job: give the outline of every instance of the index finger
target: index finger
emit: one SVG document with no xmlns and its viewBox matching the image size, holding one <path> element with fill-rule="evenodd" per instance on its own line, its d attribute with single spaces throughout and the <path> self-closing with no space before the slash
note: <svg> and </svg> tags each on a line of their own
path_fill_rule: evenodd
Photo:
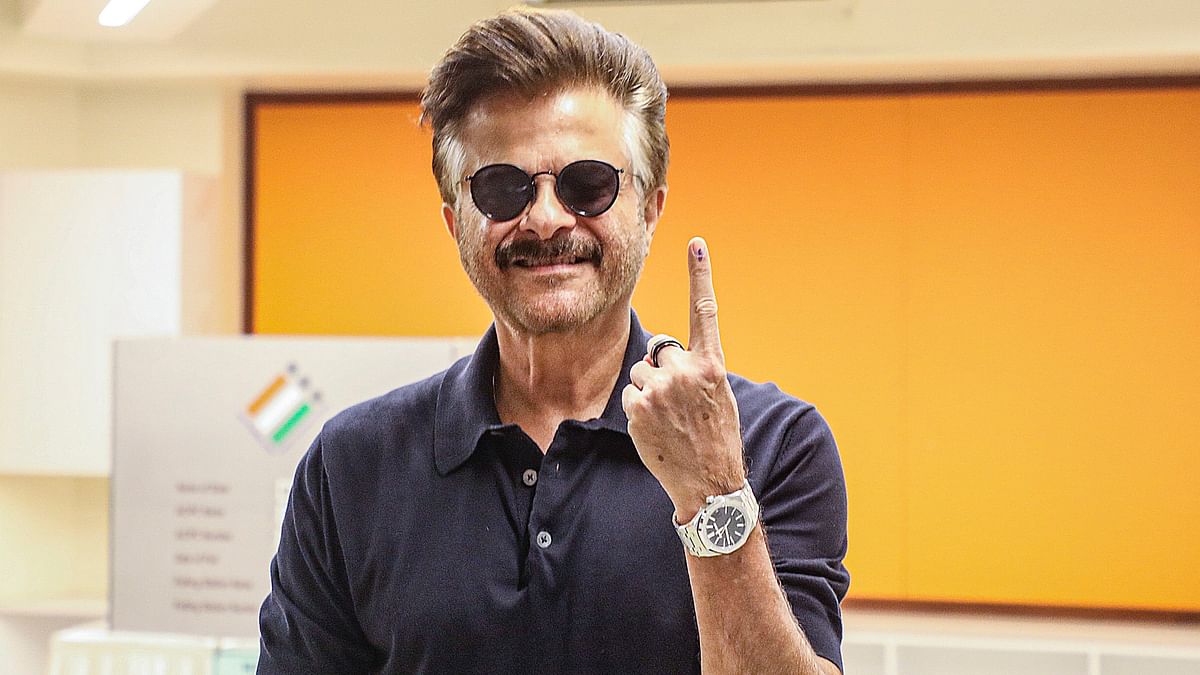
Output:
<svg viewBox="0 0 1200 675">
<path fill-rule="evenodd" d="M 688 248 L 689 252 L 688 260 L 690 281 L 690 328 L 689 351 L 700 352 L 723 358 L 717 320 L 717 303 L 712 281 L 711 259 L 708 245 L 702 237 L 694 237 L 689 242 Z"/>
</svg>

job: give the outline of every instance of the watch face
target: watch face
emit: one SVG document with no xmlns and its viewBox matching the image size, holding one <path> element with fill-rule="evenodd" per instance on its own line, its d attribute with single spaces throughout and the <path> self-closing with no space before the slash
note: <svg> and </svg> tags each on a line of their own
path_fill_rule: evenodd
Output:
<svg viewBox="0 0 1200 675">
<path fill-rule="evenodd" d="M 743 540 L 746 534 L 746 516 L 741 509 L 733 506 L 725 505 L 714 510 L 706 520 L 704 535 L 710 544 L 716 547 L 723 548 L 730 547 Z"/>
</svg>

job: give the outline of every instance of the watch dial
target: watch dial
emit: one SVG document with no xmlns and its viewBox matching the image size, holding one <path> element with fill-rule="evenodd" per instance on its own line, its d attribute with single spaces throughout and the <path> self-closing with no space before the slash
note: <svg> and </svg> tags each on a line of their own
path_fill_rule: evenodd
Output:
<svg viewBox="0 0 1200 675">
<path fill-rule="evenodd" d="M 704 532 L 705 537 L 713 546 L 722 547 L 729 547 L 742 540 L 746 532 L 746 518 L 742 510 L 732 506 L 722 506 L 711 513 L 707 520 Z"/>
</svg>

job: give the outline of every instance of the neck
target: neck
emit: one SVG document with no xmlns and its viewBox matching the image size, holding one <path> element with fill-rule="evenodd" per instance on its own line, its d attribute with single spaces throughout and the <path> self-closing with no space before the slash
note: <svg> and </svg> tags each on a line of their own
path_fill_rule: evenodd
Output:
<svg viewBox="0 0 1200 675">
<path fill-rule="evenodd" d="M 496 407 L 501 420 L 506 423 L 517 423 L 544 450 L 548 447 L 559 424 L 566 419 L 584 420 L 599 417 L 603 412 L 622 367 L 630 332 L 629 303 L 616 303 L 615 307 L 605 312 L 587 324 L 569 332 L 544 334 L 529 334 L 497 318 L 496 327 L 500 358 L 495 384 Z"/>
</svg>

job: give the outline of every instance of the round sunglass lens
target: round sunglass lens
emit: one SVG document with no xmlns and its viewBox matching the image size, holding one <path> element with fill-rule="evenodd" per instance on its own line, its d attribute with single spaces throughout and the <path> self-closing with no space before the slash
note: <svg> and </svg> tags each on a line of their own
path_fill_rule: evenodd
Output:
<svg viewBox="0 0 1200 675">
<path fill-rule="evenodd" d="M 500 221 L 511 220 L 520 214 L 529 202 L 532 195 L 533 187 L 527 174 L 519 168 L 511 165 L 499 164 L 485 167 L 476 172 L 470 181 L 470 189 L 473 201 L 478 209 L 491 220 Z"/>
<path fill-rule="evenodd" d="M 611 207 L 616 199 L 619 188 L 619 173 L 616 168 L 604 162 L 596 160 L 581 160 L 570 164 L 563 168 L 558 178 L 557 185 L 558 196 L 562 202 L 578 215 L 589 217 L 600 215 Z"/>
</svg>

